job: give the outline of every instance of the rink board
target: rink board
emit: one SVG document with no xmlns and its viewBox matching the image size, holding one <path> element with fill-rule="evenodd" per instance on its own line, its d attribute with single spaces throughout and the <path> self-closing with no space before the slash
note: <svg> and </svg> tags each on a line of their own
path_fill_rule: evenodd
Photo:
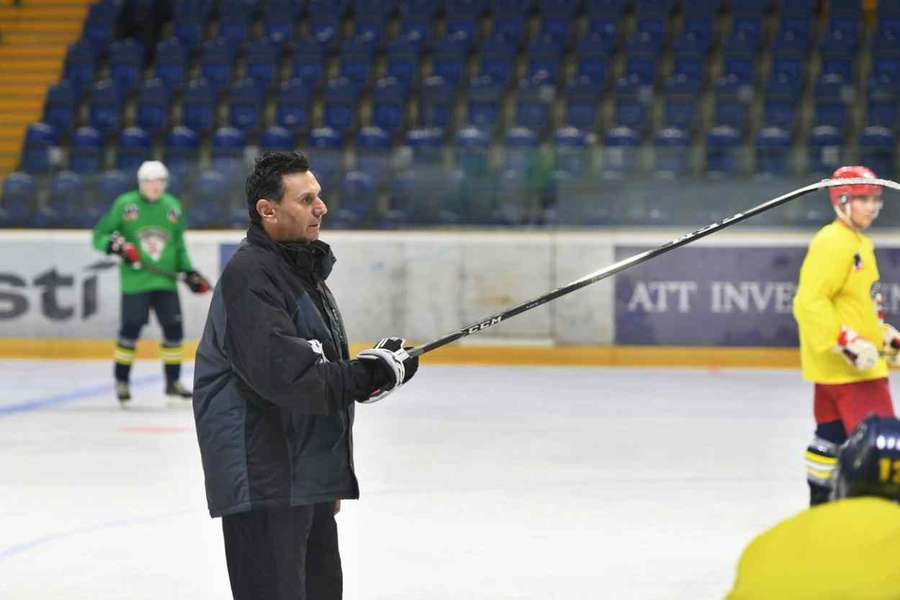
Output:
<svg viewBox="0 0 900 600">
<path fill-rule="evenodd" d="M 790 314 L 790 300 L 810 233 L 725 232 L 662 256 L 469 337 L 433 356 L 436 362 L 621 365 L 643 364 L 795 366 L 796 329 Z M 328 282 L 338 298 L 352 341 L 361 344 L 395 333 L 423 343 L 538 296 L 645 249 L 655 247 L 684 233 L 676 231 L 600 231 L 590 232 L 542 233 L 482 232 L 329 232 L 324 236 L 339 259 Z M 118 325 L 119 302 L 118 268 L 114 260 L 92 249 L 88 231 L 14 231 L 0 233 L 0 356 L 41 358 L 108 357 Z M 243 237 L 243 232 L 189 232 L 187 242 L 195 268 L 215 280 Z M 900 232 L 876 234 L 883 291 L 889 316 L 900 312 Z M 201 335 L 210 296 L 196 296 L 181 288 L 187 340 L 195 342 Z M 151 320 L 138 356 L 155 357 L 159 330 Z"/>
</svg>

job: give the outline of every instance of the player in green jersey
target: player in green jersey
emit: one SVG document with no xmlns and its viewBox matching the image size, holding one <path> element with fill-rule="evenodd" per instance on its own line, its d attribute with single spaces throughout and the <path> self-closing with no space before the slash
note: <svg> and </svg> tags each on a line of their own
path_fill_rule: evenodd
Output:
<svg viewBox="0 0 900 600">
<path fill-rule="evenodd" d="M 123 406 L 131 400 L 129 378 L 137 341 L 142 328 L 148 321 L 150 308 L 154 311 L 163 331 L 161 351 L 166 381 L 164 394 L 181 403 L 193 395 L 179 381 L 183 351 L 183 329 L 181 308 L 177 292 L 175 274 L 185 273 L 184 279 L 193 293 L 209 292 L 209 282 L 193 269 L 184 241 L 185 220 L 179 200 L 167 193 L 168 171 L 160 161 L 146 161 L 139 167 L 137 175 L 139 189 L 120 195 L 94 228 L 93 244 L 96 249 L 120 256 L 121 308 L 121 322 L 114 359 L 114 372 L 117 397 Z"/>
</svg>

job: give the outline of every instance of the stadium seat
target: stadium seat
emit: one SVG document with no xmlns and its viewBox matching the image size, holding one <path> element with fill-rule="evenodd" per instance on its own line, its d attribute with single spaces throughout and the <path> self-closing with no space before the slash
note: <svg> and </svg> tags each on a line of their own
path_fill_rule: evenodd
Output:
<svg viewBox="0 0 900 600">
<path fill-rule="evenodd" d="M 664 108 L 663 121 L 666 127 L 692 131 L 697 121 L 697 97 L 701 83 L 682 74 L 670 77 L 666 82 L 664 88 Z"/>
<path fill-rule="evenodd" d="M 356 164 L 357 170 L 362 172 L 368 176 L 374 184 L 379 185 L 385 183 L 390 173 L 391 147 L 391 139 L 388 133 L 380 128 L 371 126 L 362 128 L 356 138 Z"/>
<path fill-rule="evenodd" d="M 137 125 L 151 134 L 155 135 L 165 130 L 168 124 L 168 120 L 170 96 L 170 90 L 160 78 L 145 80 L 141 85 L 136 106 L 136 121 Z"/>
<path fill-rule="evenodd" d="M 273 44 L 280 47 L 290 41 L 293 37 L 293 26 L 298 19 L 305 3 L 301 0 L 269 0 L 266 4 L 263 15 L 263 29 L 265 37 Z"/>
<path fill-rule="evenodd" d="M 275 124 L 293 132 L 306 131 L 310 127 L 312 89 L 300 78 L 294 78 L 283 82 L 276 101 L 275 112 Z"/>
<path fill-rule="evenodd" d="M 423 82 L 421 91 L 420 124 L 426 127 L 434 127 L 442 129 L 446 129 L 450 126 L 455 99 L 453 87 L 441 77 L 437 76 L 427 77 Z"/>
<path fill-rule="evenodd" d="M 289 130 L 283 127 L 275 125 L 269 127 L 260 135 L 259 142 L 260 151 L 290 151 L 296 149 L 296 140 L 294 134 Z"/>
<path fill-rule="evenodd" d="M 174 12 L 174 34 L 185 48 L 194 49 L 198 47 L 202 39 L 204 26 L 210 18 L 214 3 L 203 0 L 176 0 Z"/>
<path fill-rule="evenodd" d="M 370 80 L 374 66 L 373 64 L 375 52 L 371 44 L 361 40 L 347 40 L 342 43 L 339 64 L 339 74 L 348 79 L 357 90 L 364 88 Z"/>
<path fill-rule="evenodd" d="M 627 78 L 622 77 L 617 80 L 615 88 L 615 106 L 614 123 L 618 126 L 623 126 L 640 130 L 644 128 L 648 122 L 647 90 L 649 89 L 645 84 L 635 77 Z"/>
<path fill-rule="evenodd" d="M 883 177 L 893 179 L 897 172 L 896 138 L 891 129 L 879 126 L 870 126 L 863 129 L 859 136 L 859 162 L 870 168 L 876 173 Z"/>
<path fill-rule="evenodd" d="M 520 47 L 525 37 L 526 26 L 525 17 L 526 11 L 511 13 L 500 13 L 500 11 L 505 10 L 494 3 L 494 10 L 497 15 L 493 21 L 490 33 L 490 38 L 495 38 L 502 39 L 516 49 Z"/>
<path fill-rule="evenodd" d="M 185 126 L 194 131 L 203 134 L 212 129 L 215 121 L 215 109 L 216 103 L 214 93 L 204 78 L 191 80 L 188 84 L 181 103 L 182 111 L 182 121 Z"/>
<path fill-rule="evenodd" d="M 132 38 L 128 38 L 111 43 L 109 54 L 109 75 L 120 95 L 125 96 L 136 88 L 143 68 L 144 54 L 144 49 L 141 44 Z"/>
<path fill-rule="evenodd" d="M 116 28 L 116 22 L 121 5 L 113 2 L 98 2 L 89 6 L 88 11 L 83 25 L 82 38 L 90 44 L 98 53 L 106 51 L 113 39 Z"/>
<path fill-rule="evenodd" d="M 526 51 L 527 61 L 526 78 L 530 79 L 542 73 L 551 82 L 555 84 L 560 81 L 562 65 L 563 51 L 554 38 L 550 37 L 539 37 L 529 44 Z"/>
<path fill-rule="evenodd" d="M 433 39 L 434 33 L 434 22 L 431 18 L 419 13 L 402 15 L 400 22 L 400 31 L 396 41 L 410 46 L 417 55 L 427 49 L 429 40 Z"/>
<path fill-rule="evenodd" d="M 582 39 L 577 48 L 576 65 L 576 77 L 587 77 L 593 82 L 599 85 L 604 85 L 609 74 L 609 58 L 614 49 L 608 45 L 610 38 L 599 36 L 595 33 L 589 35 Z M 612 43 L 615 44 L 615 38 L 612 38 Z"/>
<path fill-rule="evenodd" d="M 590 167 L 590 158 L 588 140 L 584 132 L 574 127 L 569 126 L 557 129 L 554 135 L 554 145 L 555 165 L 557 170 L 564 172 L 570 177 L 579 178 L 588 174 Z"/>
<path fill-rule="evenodd" d="M 788 162 L 791 144 L 791 137 L 788 131 L 779 127 L 769 126 L 760 130 L 755 139 L 755 172 L 760 175 L 769 176 L 784 176 L 789 174 Z"/>
<path fill-rule="evenodd" d="M 182 126 L 176 126 L 167 135 L 164 142 L 164 161 L 171 171 L 179 173 L 195 169 L 199 158 L 199 140 L 197 135 L 192 129 Z"/>
<path fill-rule="evenodd" d="M 214 132 L 211 144 L 212 168 L 224 174 L 229 181 L 233 181 L 237 176 L 242 175 L 246 140 L 245 132 L 233 127 L 221 127 Z"/>
<path fill-rule="evenodd" d="M 350 80 L 344 77 L 340 77 L 327 82 L 324 95 L 323 116 L 324 125 L 343 133 L 354 127 L 356 120 L 356 112 L 359 94 L 356 88 Z"/>
<path fill-rule="evenodd" d="M 746 86 L 744 82 L 735 75 L 721 77 L 716 81 L 715 92 L 715 111 L 714 122 L 718 125 L 725 125 L 740 131 L 745 130 L 748 126 L 749 103 L 752 98 L 752 87 Z"/>
<path fill-rule="evenodd" d="M 332 52 L 336 49 L 340 35 L 341 22 L 339 17 L 325 12 L 315 12 L 310 9 L 309 14 L 308 25 L 309 39 L 313 40 L 324 52 Z"/>
<path fill-rule="evenodd" d="M 92 46 L 85 41 L 79 40 L 68 47 L 63 70 L 63 79 L 69 82 L 74 93 L 80 96 L 90 87 L 94 80 L 96 65 L 96 53 Z"/>
<path fill-rule="evenodd" d="M 227 89 L 231 81 L 231 72 L 235 57 L 235 50 L 230 41 L 220 36 L 204 42 L 201 48 L 199 63 L 200 74 L 207 82 L 212 92 L 217 96 Z"/>
<path fill-rule="evenodd" d="M 843 128 L 847 125 L 848 113 L 848 107 L 845 99 L 848 85 L 845 79 L 841 76 L 832 74 L 823 76 L 816 82 L 814 89 L 814 123 L 821 125 L 829 125 L 839 128 Z"/>
<path fill-rule="evenodd" d="M 154 71 L 156 77 L 163 81 L 170 90 L 180 90 L 184 84 L 187 71 L 187 49 L 183 47 L 178 38 L 174 37 L 162 41 L 156 46 Z"/>
<path fill-rule="evenodd" d="M 764 103 L 764 125 L 771 126 L 792 130 L 797 112 L 797 108 L 803 89 L 803 80 L 792 79 L 789 75 L 783 74 L 776 78 L 772 78 L 767 85 Z"/>
<path fill-rule="evenodd" d="M 13 172 L 6 177 L 3 183 L 3 192 L 0 204 L 0 227 L 23 227 L 29 224 L 36 207 L 36 199 L 38 195 L 38 189 L 33 177 L 27 173 Z"/>
<path fill-rule="evenodd" d="M 669 127 L 661 130 L 656 134 L 654 141 L 654 172 L 657 177 L 668 179 L 681 177 L 688 174 L 690 169 L 690 140 L 688 134 L 683 130 L 676 127 Z"/>
<path fill-rule="evenodd" d="M 607 18 L 620 19 L 625 12 L 626 8 L 630 3 L 629 0 L 586 0 L 585 5 L 587 15 L 591 18 Z"/>
<path fill-rule="evenodd" d="M 261 39 L 253 41 L 248 48 L 246 58 L 246 76 L 254 81 L 259 92 L 264 93 L 273 86 L 277 78 L 280 67 L 279 62 L 279 47 L 268 39 Z"/>
<path fill-rule="evenodd" d="M 443 150 L 442 137 L 442 130 L 435 128 L 416 128 L 407 132 L 406 141 L 406 145 L 410 149 L 413 166 L 424 166 L 440 164 L 442 161 Z"/>
<path fill-rule="evenodd" d="M 602 87 L 588 76 L 579 76 L 568 84 L 565 95 L 566 109 L 565 124 L 569 125 L 588 132 L 593 131 L 597 120 L 598 110 Z"/>
<path fill-rule="evenodd" d="M 844 149 L 845 141 L 841 131 L 836 127 L 828 125 L 819 125 L 811 130 L 808 142 L 808 170 L 811 175 L 829 176 L 832 172 L 844 163 L 845 153 Z"/>
<path fill-rule="evenodd" d="M 96 202 L 102 209 L 105 212 L 119 196 L 136 188 L 136 181 L 134 175 L 130 176 L 119 170 L 110 170 L 102 172 L 97 182 L 96 192 L 97 198 Z"/>
<path fill-rule="evenodd" d="M 89 124 L 105 136 L 109 135 L 118 131 L 121 123 L 121 100 L 113 83 L 109 79 L 99 81 L 92 87 L 88 106 Z"/>
<path fill-rule="evenodd" d="M 810 25 L 810 20 L 807 18 L 782 18 L 773 46 L 774 50 L 776 54 L 790 54 L 798 56 L 804 56 L 807 52 L 811 44 L 812 36 Z"/>
<path fill-rule="evenodd" d="M 532 192 L 537 184 L 532 178 L 538 157 L 538 139 L 534 132 L 526 128 L 514 127 L 508 130 L 504 139 L 501 168 L 499 173 L 496 203 L 496 218 L 501 224 L 516 225 L 524 224 L 528 219 Z"/>
<path fill-rule="evenodd" d="M 360 225 L 373 216 L 376 204 L 375 185 L 372 178 L 366 173 L 359 171 L 348 171 L 341 180 L 339 187 L 339 203 L 337 209 L 332 212 L 329 223 L 335 228 L 355 227 Z"/>
<path fill-rule="evenodd" d="M 900 90 L 896 84 L 897 80 L 884 82 L 870 80 L 868 87 L 868 104 L 866 124 L 885 127 L 895 131 L 898 121 L 898 105 L 900 105 Z"/>
<path fill-rule="evenodd" d="M 75 120 L 75 110 L 77 105 L 75 93 L 69 81 L 63 80 L 61 82 L 51 85 L 48 89 L 43 112 L 43 121 L 53 127 L 59 134 L 64 134 L 73 128 Z"/>
<path fill-rule="evenodd" d="M 219 14 L 218 35 L 222 37 L 230 43 L 236 45 L 241 45 L 247 40 L 249 32 L 249 27 L 253 9 L 256 2 L 249 3 L 242 0 L 222 0 L 219 9 Z"/>
<path fill-rule="evenodd" d="M 500 84 L 505 85 L 510 81 L 514 72 L 516 52 L 516 47 L 505 37 L 493 36 L 486 41 L 481 50 L 479 61 L 479 75 L 489 77 Z"/>
<path fill-rule="evenodd" d="M 233 127 L 245 132 L 255 132 L 261 125 L 261 115 L 264 97 L 260 92 L 255 81 L 249 78 L 244 78 L 233 85 L 231 89 L 228 102 L 229 118 L 228 122 Z"/>
<path fill-rule="evenodd" d="M 393 1 L 367 0 L 356 0 L 353 12 L 355 17 L 353 39 L 366 41 L 372 43 L 376 48 L 380 48 L 386 35 L 388 21 L 393 11 L 394 5 Z"/>
<path fill-rule="evenodd" d="M 376 83 L 372 95 L 372 125 L 385 131 L 390 135 L 394 135 L 406 125 L 406 108 L 408 100 L 408 90 L 397 78 L 393 77 L 380 78 Z"/>
<path fill-rule="evenodd" d="M 419 55 L 414 45 L 408 41 L 402 40 L 395 40 L 388 45 L 386 53 L 385 68 L 385 72 L 386 76 L 395 78 L 407 88 L 419 79 Z"/>
<path fill-rule="evenodd" d="M 437 41 L 432 52 L 432 75 L 442 77 L 447 83 L 455 85 L 464 77 L 467 58 L 468 45 L 461 36 L 443 38 Z"/>
<path fill-rule="evenodd" d="M 296 45 L 293 50 L 293 55 L 291 63 L 291 68 L 292 78 L 300 79 L 308 88 L 313 89 L 319 85 L 323 80 L 325 73 L 325 55 L 318 45 L 308 40 L 304 40 Z"/>
<path fill-rule="evenodd" d="M 189 204 L 185 207 L 188 227 L 193 228 L 208 228 L 222 223 L 229 204 L 229 190 L 233 187 L 226 176 L 215 170 L 203 170 L 192 184 Z M 244 214 L 240 216 L 246 218 L 246 207 L 244 207 Z"/>
<path fill-rule="evenodd" d="M 708 132 L 706 140 L 706 174 L 711 177 L 724 177 L 736 175 L 740 169 L 740 136 L 735 128 L 725 125 L 719 125 L 714 127 Z"/>
<path fill-rule="evenodd" d="M 341 137 L 339 133 L 331 128 L 324 127 L 313 129 L 310 133 L 308 144 L 312 150 L 311 154 L 315 160 L 313 168 L 320 183 L 326 191 L 334 188 L 338 183 L 344 170 L 344 165 Z"/>
<path fill-rule="evenodd" d="M 90 175 L 98 172 L 101 167 L 103 145 L 101 136 L 98 131 L 90 127 L 79 127 L 73 134 L 71 142 L 69 157 L 69 169 L 77 174 Z"/>
<path fill-rule="evenodd" d="M 485 131 L 493 131 L 501 121 L 502 100 L 504 93 L 502 84 L 489 75 L 482 75 L 472 80 L 467 96 L 467 123 Z"/>
<path fill-rule="evenodd" d="M 455 164 L 466 176 L 471 177 L 487 174 L 490 168 L 488 153 L 489 147 L 489 136 L 483 131 L 477 127 L 469 126 L 460 129 L 455 136 L 454 153 Z"/>
<path fill-rule="evenodd" d="M 147 133 L 142 129 L 138 127 L 128 127 L 122 131 L 119 137 L 116 155 L 116 168 L 127 172 L 136 171 L 140 164 L 149 158 L 150 154 L 150 139 Z"/>
<path fill-rule="evenodd" d="M 77 220 L 85 191 L 81 176 L 70 171 L 63 171 L 53 175 L 48 184 L 47 203 L 31 221 L 34 226 L 42 228 L 57 228 L 78 226 Z"/>
<path fill-rule="evenodd" d="M 53 127 L 45 123 L 32 123 L 27 128 L 22 148 L 19 169 L 30 174 L 45 174 L 51 171 L 51 153 L 58 143 L 57 133 Z"/>
<path fill-rule="evenodd" d="M 505 133 L 501 168 L 505 172 L 514 172 L 519 178 L 526 178 L 535 160 L 539 142 L 536 134 L 532 130 L 522 127 L 512 127 Z"/>
<path fill-rule="evenodd" d="M 550 79 L 546 77 L 541 72 L 529 79 L 523 79 L 519 83 L 513 121 L 515 126 L 531 129 L 539 135 L 551 126 L 551 111 L 555 98 L 555 87 Z"/>
</svg>

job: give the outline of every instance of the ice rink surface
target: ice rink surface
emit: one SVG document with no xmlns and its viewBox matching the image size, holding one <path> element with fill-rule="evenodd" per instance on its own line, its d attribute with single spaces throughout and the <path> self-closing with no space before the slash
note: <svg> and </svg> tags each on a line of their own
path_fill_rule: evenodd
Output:
<svg viewBox="0 0 900 600">
<path fill-rule="evenodd" d="M 378 404 L 357 406 L 355 457 L 362 499 L 344 502 L 339 521 L 347 600 L 572 599 L 720 599 L 730 586 L 739 552 L 756 533 L 805 507 L 807 500 L 802 453 L 812 433 L 811 390 L 796 371 L 620 369 L 525 367 L 423 367 L 409 386 Z M 208 517 L 191 410 L 165 407 L 160 366 L 150 361 L 135 365 L 132 409 L 121 411 L 113 397 L 108 362 L 0 361 L 0 599 L 202 600 L 230 598 L 219 522 Z"/>
</svg>

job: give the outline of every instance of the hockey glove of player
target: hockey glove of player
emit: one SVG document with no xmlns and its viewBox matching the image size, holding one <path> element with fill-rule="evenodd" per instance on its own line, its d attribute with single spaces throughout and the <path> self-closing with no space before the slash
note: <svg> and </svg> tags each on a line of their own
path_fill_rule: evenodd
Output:
<svg viewBox="0 0 900 600">
<path fill-rule="evenodd" d="M 126 241 L 121 234 L 114 232 L 111 236 L 106 251 L 107 254 L 114 254 L 119 256 L 128 264 L 134 264 L 138 263 L 140 259 L 139 254 L 134 245 Z"/>
<path fill-rule="evenodd" d="M 900 366 L 900 331 L 885 322 L 884 327 L 884 335 L 882 351 L 886 359 L 891 366 Z"/>
<path fill-rule="evenodd" d="M 193 293 L 200 294 L 207 293 L 210 289 L 210 284 L 207 279 L 196 271 L 191 270 L 185 273 L 185 282 L 189 288 Z"/>
<path fill-rule="evenodd" d="M 832 351 L 840 354 L 853 366 L 860 371 L 866 371 L 876 366 L 879 356 L 878 349 L 872 343 L 865 339 L 858 336 L 852 329 L 842 326 L 838 337 L 837 344 Z"/>
<path fill-rule="evenodd" d="M 380 400 L 410 380 L 417 371 L 419 362 L 418 357 L 410 357 L 406 351 L 409 347 L 404 348 L 405 339 L 397 337 L 389 337 L 381 340 L 373 348 L 362 351 L 356 357 L 361 360 L 371 361 L 379 367 L 382 374 L 387 376 L 387 383 L 371 393 L 369 397 L 361 402 L 366 403 L 372 403 Z"/>
</svg>

